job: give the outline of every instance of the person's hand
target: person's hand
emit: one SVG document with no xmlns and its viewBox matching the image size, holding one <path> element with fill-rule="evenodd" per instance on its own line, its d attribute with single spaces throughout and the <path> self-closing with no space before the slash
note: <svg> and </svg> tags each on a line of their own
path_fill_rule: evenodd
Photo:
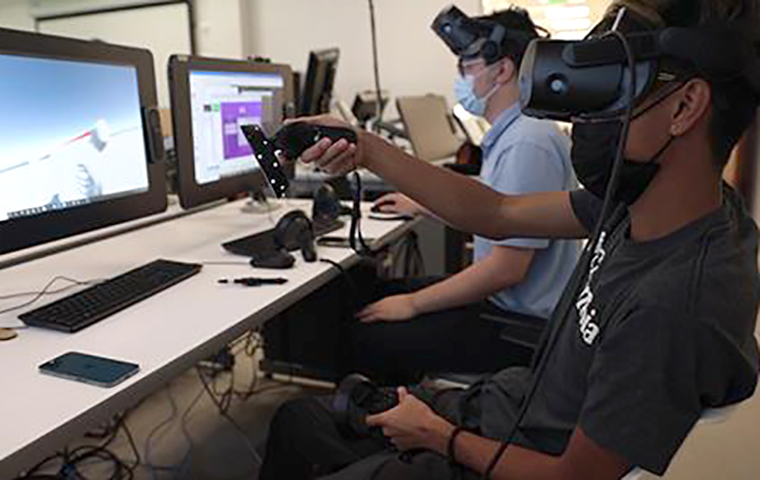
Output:
<svg viewBox="0 0 760 480">
<path fill-rule="evenodd" d="M 357 134 L 357 144 L 350 144 L 345 138 L 333 143 L 329 138 L 324 138 L 301 154 L 301 161 L 308 164 L 312 163 L 325 172 L 338 176 L 346 175 L 363 164 L 363 157 L 362 140 L 363 132 L 353 128 L 347 123 L 328 115 L 298 118 L 287 122 L 305 122 L 317 125 L 353 129 Z"/>
<path fill-rule="evenodd" d="M 383 321 L 392 322 L 396 322 L 409 320 L 417 315 L 417 309 L 413 299 L 412 294 L 402 294 L 388 297 L 367 306 L 357 314 L 357 318 L 363 323 L 371 323 Z"/>
<path fill-rule="evenodd" d="M 399 450 L 404 451 L 420 449 L 433 450 L 445 455 L 449 437 L 455 428 L 444 419 L 436 414 L 424 403 L 409 393 L 404 387 L 398 388 L 399 404 L 394 408 L 385 412 L 367 417 L 366 424 L 371 427 L 381 427 L 383 432 Z"/>
<path fill-rule="evenodd" d="M 392 213 L 411 216 L 423 214 L 425 213 L 425 209 L 419 204 L 405 195 L 398 193 L 390 193 L 381 197 L 374 202 L 373 207 L 378 207 L 379 211 L 383 213 Z"/>
</svg>

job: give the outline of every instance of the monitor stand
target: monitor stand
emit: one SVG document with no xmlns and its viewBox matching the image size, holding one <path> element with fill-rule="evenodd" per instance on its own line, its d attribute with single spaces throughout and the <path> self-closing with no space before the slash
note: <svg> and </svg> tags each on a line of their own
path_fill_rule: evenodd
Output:
<svg viewBox="0 0 760 480">
<path fill-rule="evenodd" d="M 269 199 L 262 190 L 251 190 L 248 201 L 241 207 L 241 212 L 253 214 L 265 214 L 273 212 L 281 208 L 283 206 L 278 203 L 270 202 Z"/>
</svg>

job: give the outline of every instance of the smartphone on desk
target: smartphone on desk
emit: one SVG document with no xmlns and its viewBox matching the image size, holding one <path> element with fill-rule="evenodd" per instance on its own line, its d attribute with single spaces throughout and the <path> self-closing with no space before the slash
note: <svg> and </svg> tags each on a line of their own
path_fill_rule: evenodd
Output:
<svg viewBox="0 0 760 480">
<path fill-rule="evenodd" d="M 136 364 L 77 352 L 69 352 L 38 366 L 41 373 L 103 387 L 112 387 L 117 385 L 138 372 L 140 367 Z"/>
</svg>

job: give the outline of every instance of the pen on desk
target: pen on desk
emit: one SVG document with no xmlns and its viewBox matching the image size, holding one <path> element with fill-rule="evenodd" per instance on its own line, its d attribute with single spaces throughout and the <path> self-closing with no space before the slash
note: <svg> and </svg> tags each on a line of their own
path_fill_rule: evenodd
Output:
<svg viewBox="0 0 760 480">
<path fill-rule="evenodd" d="M 224 284 L 238 284 L 246 286 L 250 286 L 277 285 L 281 285 L 287 283 L 289 279 L 283 278 L 269 278 L 247 277 L 237 278 L 232 280 L 228 279 L 219 279 L 217 283 Z"/>
</svg>

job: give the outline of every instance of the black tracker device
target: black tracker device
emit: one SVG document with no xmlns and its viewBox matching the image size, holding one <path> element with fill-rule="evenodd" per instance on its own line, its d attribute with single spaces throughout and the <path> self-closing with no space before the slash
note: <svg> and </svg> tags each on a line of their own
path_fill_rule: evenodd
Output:
<svg viewBox="0 0 760 480">
<path fill-rule="evenodd" d="M 527 49 L 520 71 L 521 105 L 524 113 L 531 116 L 562 121 L 588 121 L 618 118 L 625 113 L 631 91 L 631 79 L 625 51 L 619 39 L 613 36 L 597 35 L 581 41 L 534 40 Z M 635 107 L 650 93 L 655 82 L 701 77 L 711 82 L 742 81 L 747 89 L 757 97 L 760 93 L 760 65 L 755 42 L 748 36 L 749 32 L 738 25 L 724 23 L 688 28 L 676 27 L 633 33 L 625 35 L 635 60 L 636 90 L 634 94 Z M 675 61 L 662 62 L 667 59 Z"/>
<path fill-rule="evenodd" d="M 277 198 L 282 198 L 286 193 L 289 187 L 289 182 L 284 170 L 277 157 L 271 141 L 266 136 L 261 128 L 256 125 L 246 125 L 241 128 L 252 149 L 255 157 L 262 169 L 269 185 Z"/>
<path fill-rule="evenodd" d="M 285 125 L 269 140 L 261 128 L 255 125 L 242 126 L 241 129 L 252 148 L 255 156 L 276 196 L 280 198 L 284 196 L 289 186 L 288 180 L 278 156 L 281 155 L 290 160 L 298 159 L 303 152 L 317 143 L 324 138 L 328 138 L 335 142 L 344 139 L 351 143 L 357 143 L 357 135 L 352 129 L 311 124 L 304 122 L 296 122 Z"/>
</svg>

